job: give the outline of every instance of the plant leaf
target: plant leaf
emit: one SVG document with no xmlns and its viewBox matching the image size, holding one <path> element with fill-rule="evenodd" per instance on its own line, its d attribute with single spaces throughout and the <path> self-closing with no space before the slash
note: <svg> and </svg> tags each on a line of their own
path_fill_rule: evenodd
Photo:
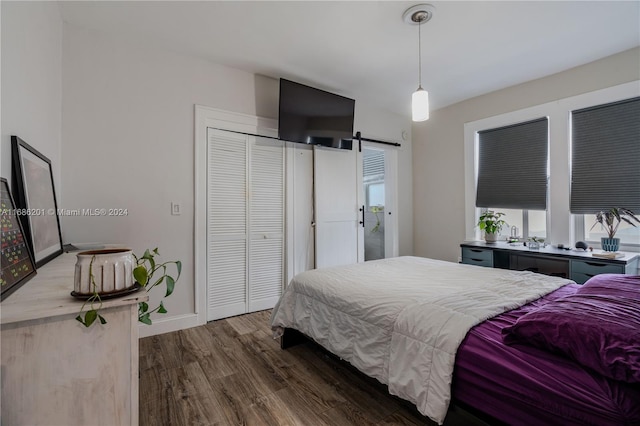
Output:
<svg viewBox="0 0 640 426">
<path fill-rule="evenodd" d="M 177 268 L 178 274 L 178 278 L 177 276 L 176 280 L 180 277 L 182 268 L 182 263 L 181 261 L 176 261 L 175 263 Z"/>
<path fill-rule="evenodd" d="M 161 301 L 159 308 L 157 312 L 163 314 L 167 313 L 167 311 L 164 306 L 162 302 Z"/>
<path fill-rule="evenodd" d="M 144 253 L 142 257 L 142 259 L 143 259 L 149 262 L 150 266 L 149 270 L 150 268 L 152 271 L 155 267 L 154 255 L 147 249 Z"/>
<path fill-rule="evenodd" d="M 98 315 L 99 320 L 101 324 L 106 324 L 107 322 L 105 318 L 100 315 Z"/>
<path fill-rule="evenodd" d="M 164 275 L 161 277 L 153 283 L 153 285 L 149 288 L 152 288 L 158 285 L 165 279 L 165 275 Z"/>
<path fill-rule="evenodd" d="M 148 313 L 145 314 L 139 317 L 139 321 L 145 324 L 150 325 L 152 324 L 152 322 L 150 318 L 150 314 Z"/>
<path fill-rule="evenodd" d="M 146 286 L 148 279 L 148 272 L 146 268 L 141 265 L 136 267 L 133 271 L 133 275 L 136 281 L 142 286 Z"/>
<path fill-rule="evenodd" d="M 97 318 L 98 314 L 97 311 L 92 309 L 86 312 L 84 320 L 84 324 L 86 327 L 90 327 Z"/>
<path fill-rule="evenodd" d="M 175 284 L 175 280 L 170 276 L 166 276 L 166 285 L 167 289 L 166 292 L 165 297 L 167 297 L 172 294 Z"/>
<path fill-rule="evenodd" d="M 139 312 L 144 313 L 146 313 L 147 312 L 149 307 L 148 303 L 144 302 L 140 302 L 139 305 Z"/>
</svg>

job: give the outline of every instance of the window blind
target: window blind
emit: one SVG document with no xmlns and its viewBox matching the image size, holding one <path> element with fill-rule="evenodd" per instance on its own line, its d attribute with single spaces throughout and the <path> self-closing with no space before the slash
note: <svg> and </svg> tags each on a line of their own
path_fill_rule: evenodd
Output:
<svg viewBox="0 0 640 426">
<path fill-rule="evenodd" d="M 505 127 L 486 130 L 478 132 L 479 138 L 479 163 L 476 200 L 476 207 L 489 207 L 540 210 L 546 210 L 547 202 L 548 166 L 548 120 L 546 117 Z"/>
<path fill-rule="evenodd" d="M 380 176 L 384 176 L 384 165 L 384 151 L 370 150 L 365 149 L 363 153 L 363 172 L 364 180 L 366 181 L 374 179 L 378 179 Z"/>
<path fill-rule="evenodd" d="M 615 207 L 623 207 L 640 213 L 640 97 L 621 101 L 573 111 L 571 115 L 572 137 L 572 160 L 570 212 L 577 214 L 590 214 Z"/>
</svg>

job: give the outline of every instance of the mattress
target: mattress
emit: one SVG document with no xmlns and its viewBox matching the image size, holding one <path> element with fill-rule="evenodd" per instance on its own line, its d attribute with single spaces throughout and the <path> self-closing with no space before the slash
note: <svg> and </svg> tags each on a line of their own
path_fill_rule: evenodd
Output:
<svg viewBox="0 0 640 426">
<path fill-rule="evenodd" d="M 574 293 L 580 286 L 573 284 L 561 288 L 536 301 L 488 320 L 472 328 L 459 348 L 456 359 L 452 389 L 454 399 L 479 410 L 502 422 L 517 425 L 640 425 L 640 385 L 609 379 L 589 370 L 566 358 L 531 346 L 519 344 L 509 346 L 503 343 L 501 330 L 515 323 L 522 315 L 550 302 Z"/>
<path fill-rule="evenodd" d="M 443 423 L 451 397 L 451 386 L 456 352 L 470 328 L 491 317 L 526 304 L 571 282 L 565 279 L 526 272 L 501 270 L 413 257 L 401 257 L 304 272 L 295 277 L 284 292 L 272 314 L 272 325 L 277 332 L 286 327 L 299 330 L 364 373 L 388 385 L 390 393 L 416 404 L 419 411 L 439 423 Z"/>
</svg>

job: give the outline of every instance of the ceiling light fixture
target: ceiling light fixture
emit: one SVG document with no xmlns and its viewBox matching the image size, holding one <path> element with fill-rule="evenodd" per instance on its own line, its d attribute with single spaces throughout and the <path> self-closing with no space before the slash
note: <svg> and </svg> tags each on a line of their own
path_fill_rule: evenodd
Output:
<svg viewBox="0 0 640 426">
<path fill-rule="evenodd" d="M 427 91 L 422 88 L 421 81 L 421 26 L 432 18 L 436 8 L 430 4 L 418 4 L 406 10 L 403 15 L 403 20 L 409 24 L 418 26 L 418 45 L 419 69 L 418 76 L 419 84 L 418 89 L 412 94 L 412 120 L 418 122 L 428 120 L 429 116 L 429 96 Z"/>
</svg>

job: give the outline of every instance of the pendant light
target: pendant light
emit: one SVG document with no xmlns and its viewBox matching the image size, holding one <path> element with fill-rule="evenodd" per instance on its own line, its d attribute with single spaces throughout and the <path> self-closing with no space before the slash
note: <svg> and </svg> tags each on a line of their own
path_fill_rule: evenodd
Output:
<svg viewBox="0 0 640 426">
<path fill-rule="evenodd" d="M 419 58 L 418 76 L 419 84 L 417 89 L 412 95 L 412 120 L 416 122 L 425 121 L 429 119 L 429 96 L 427 91 L 422 88 L 421 81 L 421 26 L 432 18 L 435 8 L 429 4 L 418 4 L 406 10 L 403 15 L 403 20 L 409 24 L 418 26 L 418 60 Z"/>
</svg>

